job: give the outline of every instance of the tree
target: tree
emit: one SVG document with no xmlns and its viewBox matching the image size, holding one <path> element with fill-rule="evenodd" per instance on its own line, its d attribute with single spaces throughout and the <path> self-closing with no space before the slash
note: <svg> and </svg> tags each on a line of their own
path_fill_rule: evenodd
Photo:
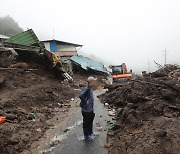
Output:
<svg viewBox="0 0 180 154">
<path fill-rule="evenodd" d="M 11 17 L 9 16 L 3 16 L 5 17 L 0 17 L 0 34 L 8 36 L 12 36 L 17 34 L 23 32 L 23 29 L 19 27 L 18 23 Z"/>
</svg>

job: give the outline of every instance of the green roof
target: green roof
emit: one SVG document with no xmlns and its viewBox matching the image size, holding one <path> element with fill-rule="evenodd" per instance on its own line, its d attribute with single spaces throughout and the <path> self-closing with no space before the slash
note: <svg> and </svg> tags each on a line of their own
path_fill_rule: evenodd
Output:
<svg viewBox="0 0 180 154">
<path fill-rule="evenodd" d="M 37 44 L 41 45 L 40 44 L 39 40 L 36 35 L 32 29 L 30 29 L 26 31 L 19 34 L 15 35 L 11 37 L 7 40 L 8 42 L 16 44 L 25 45 L 31 46 Z"/>
</svg>

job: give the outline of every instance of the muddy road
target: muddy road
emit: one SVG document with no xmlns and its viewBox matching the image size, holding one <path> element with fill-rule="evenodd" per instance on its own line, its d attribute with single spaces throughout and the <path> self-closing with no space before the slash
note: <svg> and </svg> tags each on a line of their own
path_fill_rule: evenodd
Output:
<svg viewBox="0 0 180 154">
<path fill-rule="evenodd" d="M 104 148 L 104 144 L 107 143 L 107 121 L 112 121 L 112 117 L 108 117 L 108 109 L 101 103 L 97 97 L 99 95 L 103 93 L 105 91 L 96 91 L 94 92 L 95 96 L 95 110 L 96 116 L 94 122 L 94 132 L 96 135 L 95 139 L 91 142 L 87 142 L 83 140 L 82 119 L 81 111 L 79 105 L 79 99 L 76 103 L 73 108 L 70 112 L 72 112 L 61 124 L 56 126 L 56 128 L 52 131 L 48 133 L 50 137 L 44 141 L 35 149 L 34 149 L 30 151 L 34 154 L 40 154 L 44 153 L 53 154 L 68 154 L 73 152 L 73 154 L 104 154 L 108 153 L 107 149 Z M 31 152 L 26 150 L 23 154 L 27 154 Z"/>
</svg>

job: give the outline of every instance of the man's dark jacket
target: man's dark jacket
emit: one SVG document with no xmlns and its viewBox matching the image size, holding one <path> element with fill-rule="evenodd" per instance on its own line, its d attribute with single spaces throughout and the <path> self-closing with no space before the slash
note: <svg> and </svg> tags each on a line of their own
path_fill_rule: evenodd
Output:
<svg viewBox="0 0 180 154">
<path fill-rule="evenodd" d="M 80 96 L 79 96 L 81 100 L 80 106 L 82 111 L 85 112 L 90 112 L 94 111 L 94 102 L 93 89 L 87 84 L 80 94 Z"/>
</svg>

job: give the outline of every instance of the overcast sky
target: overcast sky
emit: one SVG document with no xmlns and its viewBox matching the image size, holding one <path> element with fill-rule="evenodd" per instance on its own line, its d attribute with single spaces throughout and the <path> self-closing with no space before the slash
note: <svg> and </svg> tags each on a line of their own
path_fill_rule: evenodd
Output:
<svg viewBox="0 0 180 154">
<path fill-rule="evenodd" d="M 176 63 L 180 64 L 180 0 L 0 0 L 0 16 L 10 15 L 16 20 L 23 29 L 32 28 L 36 32 L 40 39 L 53 39 L 53 27 L 54 29 L 55 39 L 56 39 L 82 44 L 85 46 L 80 51 L 88 54 L 92 54 L 112 64 L 120 64 L 124 62 L 126 63 L 128 68 L 131 68 L 136 71 L 140 71 L 145 69 L 148 70 L 148 62 L 151 70 L 155 69 L 154 59 L 162 65 L 164 62 L 163 51 L 166 47 L 168 51 L 167 62 L 170 63 Z"/>
</svg>

